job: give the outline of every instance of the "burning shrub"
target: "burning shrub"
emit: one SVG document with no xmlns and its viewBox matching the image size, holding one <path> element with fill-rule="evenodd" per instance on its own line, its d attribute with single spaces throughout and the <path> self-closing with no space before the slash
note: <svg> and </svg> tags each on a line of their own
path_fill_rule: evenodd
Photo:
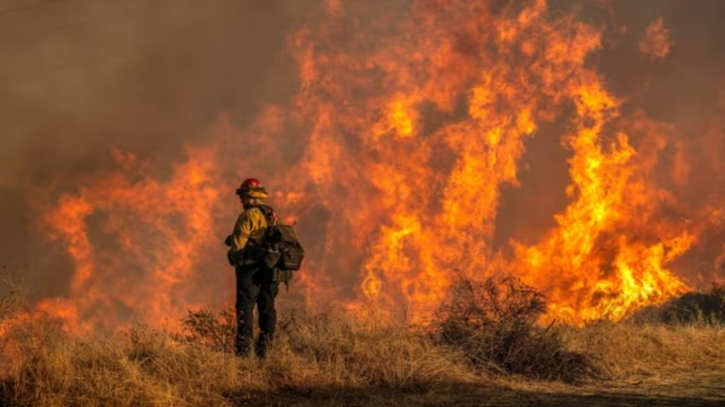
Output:
<svg viewBox="0 0 725 407">
<path fill-rule="evenodd" d="M 518 374 L 541 379 L 561 380 L 572 382 L 585 377 L 601 377 L 603 373 L 588 355 L 566 350 L 559 334 L 551 326 L 541 327 L 535 322 L 547 311 L 542 295 L 515 278 L 509 277 L 497 282 L 491 278 L 481 283 L 461 278 L 453 285 L 450 302 L 441 308 L 436 324 L 435 336 L 439 343 L 457 348 L 466 354 L 469 363 L 475 370 L 497 373 L 501 372 Z"/>
</svg>

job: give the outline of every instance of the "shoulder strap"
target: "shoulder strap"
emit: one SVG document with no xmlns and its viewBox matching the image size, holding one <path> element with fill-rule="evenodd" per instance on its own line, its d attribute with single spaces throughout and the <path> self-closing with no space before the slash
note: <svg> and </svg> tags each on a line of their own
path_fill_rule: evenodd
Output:
<svg viewBox="0 0 725 407">
<path fill-rule="evenodd" d="M 268 225 L 270 226 L 278 224 L 277 220 L 277 216 L 274 210 L 271 206 L 263 204 L 259 204 L 255 207 L 259 208 L 267 220 Z"/>
</svg>

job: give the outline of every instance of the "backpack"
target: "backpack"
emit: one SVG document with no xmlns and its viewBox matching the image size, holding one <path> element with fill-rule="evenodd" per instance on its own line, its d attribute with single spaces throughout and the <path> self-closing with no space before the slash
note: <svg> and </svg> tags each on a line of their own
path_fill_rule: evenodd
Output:
<svg viewBox="0 0 725 407">
<path fill-rule="evenodd" d="M 287 288 L 293 276 L 293 272 L 299 270 L 302 264 L 305 254 L 304 250 L 297 238 L 293 226 L 279 223 L 273 208 L 267 205 L 258 205 L 258 207 L 266 217 L 268 225 L 256 242 L 259 259 L 268 269 L 272 270 L 272 282 L 283 282 Z"/>
</svg>

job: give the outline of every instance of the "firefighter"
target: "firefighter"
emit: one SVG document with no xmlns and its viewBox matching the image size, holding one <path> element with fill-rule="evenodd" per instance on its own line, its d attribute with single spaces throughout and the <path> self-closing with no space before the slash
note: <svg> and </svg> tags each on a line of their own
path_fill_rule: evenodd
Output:
<svg viewBox="0 0 725 407">
<path fill-rule="evenodd" d="M 278 283 L 274 282 L 273 274 L 253 252 L 253 244 L 255 237 L 264 232 L 270 221 L 260 206 L 262 200 L 269 196 L 259 181 L 253 177 L 244 180 L 236 192 L 243 206 L 243 210 L 236 221 L 232 234 L 226 238 L 226 243 L 229 247 L 228 258 L 231 265 L 235 266 L 236 282 L 236 301 L 235 306 L 237 321 L 237 331 L 235 339 L 235 351 L 238 356 L 249 356 L 253 341 L 253 311 L 256 303 L 258 314 L 259 336 L 254 348 L 257 357 L 264 357 L 270 346 L 274 336 L 276 321 L 275 298 L 278 293 Z"/>
</svg>

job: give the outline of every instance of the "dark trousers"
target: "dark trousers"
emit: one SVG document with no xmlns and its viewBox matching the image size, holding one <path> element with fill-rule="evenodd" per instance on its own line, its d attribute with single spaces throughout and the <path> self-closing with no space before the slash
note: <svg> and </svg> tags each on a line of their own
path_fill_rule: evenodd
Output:
<svg viewBox="0 0 725 407">
<path fill-rule="evenodd" d="M 278 293 L 278 284 L 271 281 L 270 271 L 262 268 L 257 264 L 236 267 L 236 302 L 237 332 L 235 344 L 237 354 L 243 356 L 248 355 L 253 341 L 253 312 L 256 304 L 259 316 L 258 321 L 260 333 L 255 349 L 257 356 L 263 357 L 273 340 L 276 322 L 275 298 Z"/>
</svg>

